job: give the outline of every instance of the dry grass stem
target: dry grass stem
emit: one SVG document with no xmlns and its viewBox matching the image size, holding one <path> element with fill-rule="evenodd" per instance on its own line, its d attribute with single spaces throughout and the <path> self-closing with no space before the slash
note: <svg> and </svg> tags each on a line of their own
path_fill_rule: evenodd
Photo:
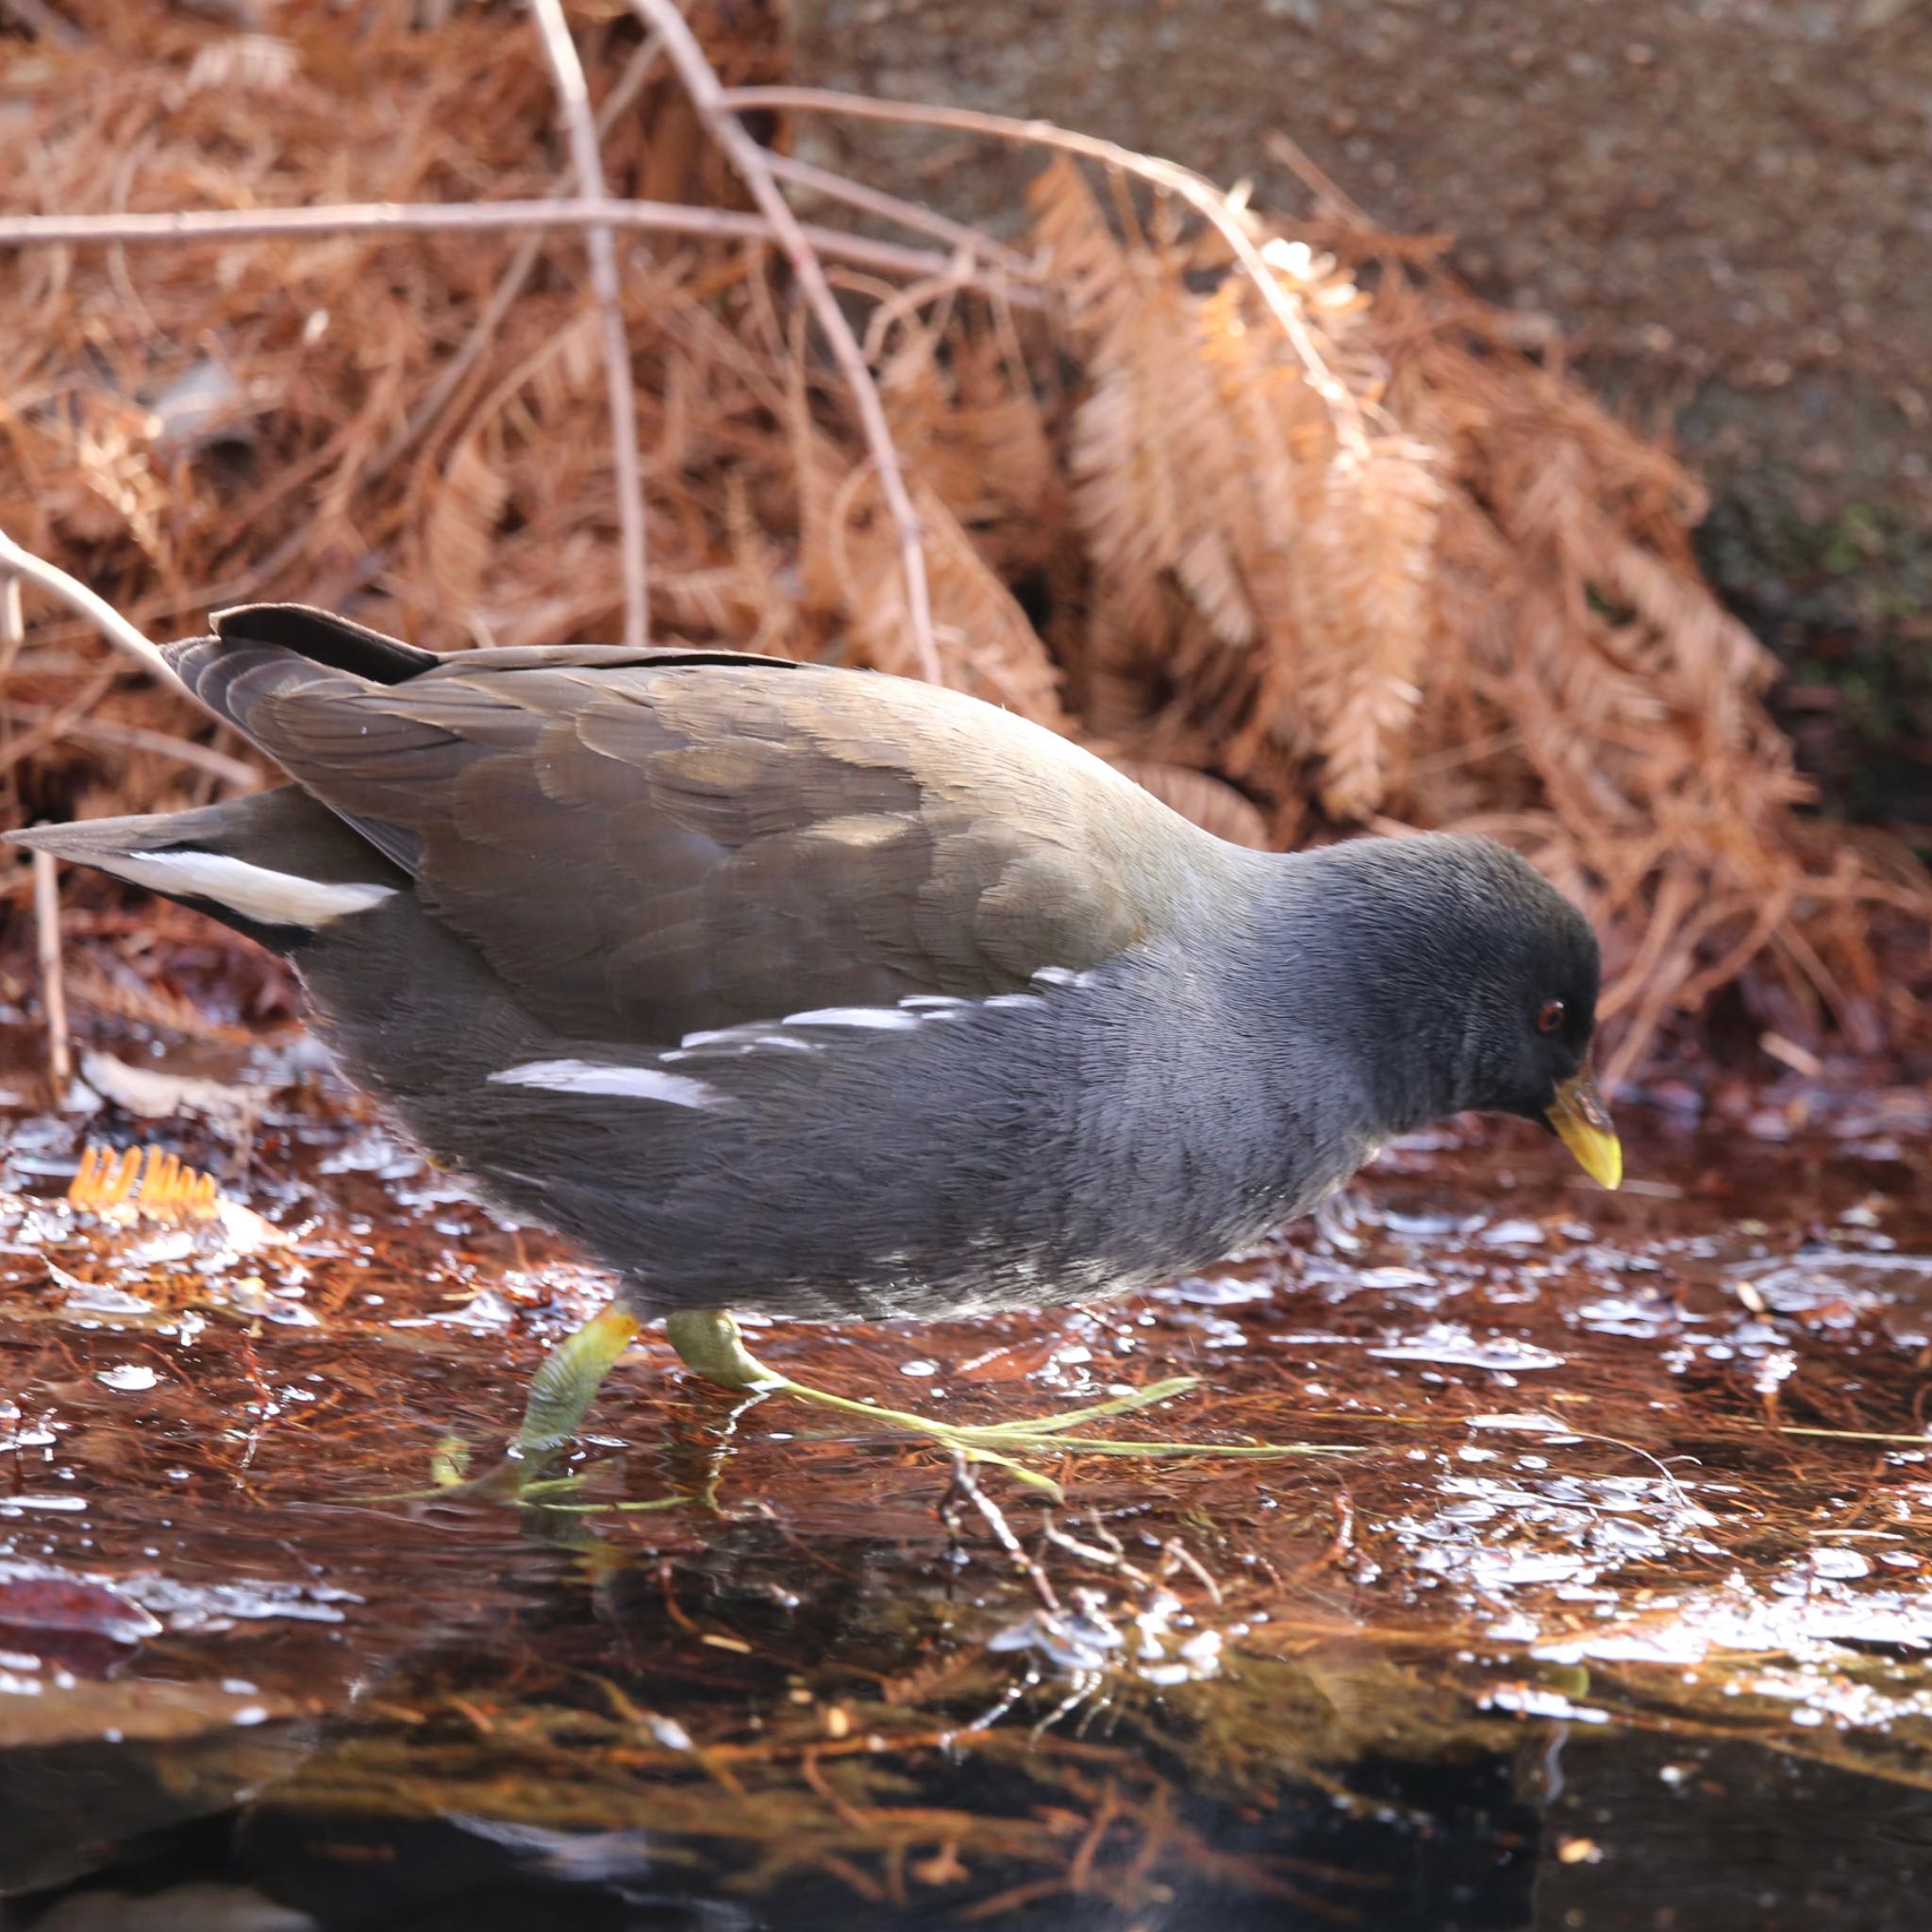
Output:
<svg viewBox="0 0 1932 1932">
<path fill-rule="evenodd" d="M 1038 265 L 1022 253 L 942 214 L 795 158 L 767 152 L 764 164 L 774 176 L 940 240 L 973 261 L 982 261 L 1022 281 L 1038 278 Z"/>
<path fill-rule="evenodd" d="M 650 634 L 647 537 L 629 348 L 622 311 L 613 228 L 606 223 L 591 225 L 585 232 L 592 291 L 597 306 L 607 379 L 620 523 L 620 552 L 625 588 L 625 643 L 634 647 L 646 644 Z M 532 13 L 553 75 L 569 138 L 579 195 L 587 200 L 607 200 L 597 129 L 585 79 L 560 0 L 531 0 Z"/>
<path fill-rule="evenodd" d="M 255 210 L 197 209 L 142 214 L 0 216 L 0 248 L 264 241 L 364 234 L 423 234 L 609 227 L 716 239 L 770 242 L 780 240 L 773 223 L 744 211 L 639 201 L 570 198 L 558 196 L 458 203 L 356 203 Z M 801 229 L 809 246 L 818 253 L 893 275 L 947 275 L 956 267 L 952 257 L 807 224 Z"/>
<path fill-rule="evenodd" d="M 877 483 L 897 530 L 913 658 L 920 675 L 930 682 L 945 682 L 933 628 L 933 614 L 920 525 L 874 375 L 826 279 L 819 257 L 777 185 L 763 150 L 745 130 L 674 0 L 631 0 L 634 12 L 665 41 L 667 50 L 708 129 L 724 150 L 783 245 L 815 317 L 850 390 L 863 427 Z"/>
</svg>

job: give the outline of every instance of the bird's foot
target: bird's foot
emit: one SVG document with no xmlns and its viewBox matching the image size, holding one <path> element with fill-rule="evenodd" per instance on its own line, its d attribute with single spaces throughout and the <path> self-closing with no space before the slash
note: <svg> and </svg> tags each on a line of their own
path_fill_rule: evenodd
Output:
<svg viewBox="0 0 1932 1932">
<path fill-rule="evenodd" d="M 617 1359 L 640 1330 L 641 1323 L 628 1309 L 613 1302 L 558 1343 L 547 1356 L 531 1380 L 525 1414 L 511 1456 L 519 1461 L 541 1465 L 576 1433 Z"/>
<path fill-rule="evenodd" d="M 1184 1393 L 1198 1386 L 1200 1377 L 1174 1376 L 1095 1404 L 1043 1416 L 993 1424 L 956 1424 L 912 1411 L 836 1394 L 794 1380 L 762 1363 L 746 1349 L 739 1324 L 725 1311 L 682 1311 L 667 1319 L 667 1337 L 687 1366 L 705 1378 L 730 1389 L 757 1394 L 779 1394 L 864 1420 L 878 1430 L 927 1439 L 973 1462 L 1003 1467 L 1024 1486 L 1059 1498 L 1059 1485 L 1020 1460 L 1021 1456 L 1064 1452 L 1145 1457 L 1203 1457 L 1261 1458 L 1328 1452 L 1324 1444 L 1220 1444 L 1164 1440 L 1125 1440 L 1075 1434 L 1084 1424 L 1141 1409 Z"/>
<path fill-rule="evenodd" d="M 508 1454 L 482 1474 L 469 1474 L 470 1449 L 459 1437 L 448 1437 L 440 1442 L 432 1458 L 431 1489 L 377 1500 L 497 1499 L 536 1507 L 571 1509 L 583 1479 L 581 1473 L 551 1474 L 557 1456 L 578 1430 L 619 1356 L 636 1335 L 641 1324 L 628 1310 L 612 1303 L 556 1345 L 532 1377 L 520 1431 Z M 676 1496 L 630 1507 L 672 1507 L 686 1498 Z"/>
</svg>

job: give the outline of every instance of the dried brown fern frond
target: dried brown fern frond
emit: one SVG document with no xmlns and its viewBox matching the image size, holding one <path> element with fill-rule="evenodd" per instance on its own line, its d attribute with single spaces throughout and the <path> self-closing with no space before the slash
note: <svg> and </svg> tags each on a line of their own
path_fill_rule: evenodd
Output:
<svg viewBox="0 0 1932 1932">
<path fill-rule="evenodd" d="M 1112 626 L 1146 645 L 1165 641 L 1170 667 L 1202 700 L 1203 716 L 1228 743 L 1227 768 L 1244 770 L 1266 743 L 1319 760 L 1318 795 L 1337 817 L 1366 817 L 1386 802 L 1430 636 L 1438 451 L 1415 435 L 1340 439 L 1333 413 L 1259 308 L 1248 277 L 1230 275 L 1203 293 L 1190 251 L 1136 246 L 1118 235 L 1081 175 L 1061 160 L 1035 185 L 1036 224 L 1050 259 L 1070 278 L 1072 325 L 1084 332 L 1091 391 L 1078 409 L 1069 450 L 1075 508 L 1105 590 Z M 1287 295 L 1306 310 L 1307 337 L 1337 375 L 1370 394 L 1381 382 L 1380 366 L 1358 341 L 1359 291 L 1307 250 L 1269 249 Z M 1174 633 L 1158 591 L 1169 577 L 1207 621 L 1211 648 Z"/>
<path fill-rule="evenodd" d="M 1076 516 L 1116 601 L 1135 616 L 1152 602 L 1158 575 L 1170 572 L 1182 582 L 1221 640 L 1239 648 L 1254 642 L 1259 625 L 1239 566 L 1242 443 L 1203 351 L 1201 317 L 1179 258 L 1118 243 L 1085 178 L 1063 159 L 1049 168 L 1032 191 L 1037 230 L 1065 292 L 1070 320 L 1088 355 L 1091 391 L 1076 411 L 1070 455 Z"/>
<path fill-rule="evenodd" d="M 509 496 L 509 482 L 501 461 L 486 452 L 483 431 L 474 428 L 458 444 L 443 467 L 424 532 L 425 560 L 430 586 L 446 621 L 459 627 L 464 625 L 491 563 L 495 533 Z"/>
<path fill-rule="evenodd" d="M 105 1216 L 116 1213 L 167 1223 L 206 1222 L 218 1218 L 219 1189 L 212 1176 L 182 1163 L 175 1156 L 153 1145 L 128 1148 L 117 1158 L 111 1148 L 89 1141 L 66 1193 L 69 1204 L 86 1212 Z"/>
<path fill-rule="evenodd" d="M 1155 771 L 1157 789 L 1229 836 L 1290 841 L 1391 824 L 1477 826 L 1511 841 L 1588 907 L 1605 934 L 1617 1068 L 1738 978 L 1761 1020 L 1801 1041 L 1830 1017 L 1854 1041 L 1921 1030 L 1932 887 L 1895 854 L 1807 820 L 1790 748 L 1763 708 L 1769 657 L 1708 593 L 1688 543 L 1703 494 L 1667 450 L 1619 423 L 1441 266 L 1442 254 L 1351 222 L 1291 223 L 1242 210 L 1249 258 L 1180 194 L 1059 158 L 1033 191 L 1036 267 L 1018 300 L 946 267 L 841 279 L 919 514 L 944 677 Z M 0 527 L 84 578 L 153 634 L 200 630 L 209 607 L 268 595 L 333 605 L 440 647 L 619 636 L 623 603 L 608 387 L 579 234 L 448 233 L 16 254 L 0 290 Z M 350 5 L 358 59 L 343 63 L 344 15 L 291 9 L 259 46 L 217 19 L 111 0 L 69 0 L 87 43 L 20 62 L 12 136 L 36 165 L 0 182 L 0 209 L 225 207 L 544 195 L 569 170 L 538 41 L 485 10 Z M 904 575 L 866 441 L 782 256 L 741 240 L 658 237 L 618 244 L 658 633 L 911 670 Z M 40 622 L 2 669 L 0 811 L 24 817 L 199 805 L 237 780 L 236 745 L 65 621 Z M 673 75 L 645 67 L 627 22 L 577 23 L 592 102 L 611 104 L 602 160 L 615 189 L 737 211 L 748 203 Z M 691 17 L 726 82 L 777 78 L 784 56 L 766 8 L 699 6 Z"/>
<path fill-rule="evenodd" d="M 1391 437 L 1375 440 L 1364 452 L 1340 451 L 1323 477 L 1323 501 L 1295 545 L 1292 566 L 1306 673 L 1303 691 L 1323 757 L 1320 789 L 1324 808 L 1341 819 L 1366 817 L 1391 793 L 1390 768 L 1405 750 L 1407 729 L 1421 697 L 1422 668 L 1434 626 L 1430 605 L 1438 507 L 1441 491 L 1429 446 Z"/>
<path fill-rule="evenodd" d="M 936 493 L 920 484 L 914 491 L 925 547 L 935 627 L 947 683 L 1059 730 L 1070 726 L 1058 695 L 1059 675 L 1043 643 L 1011 592 L 980 554 L 958 520 Z M 843 609 L 868 662 L 887 671 L 908 671 L 909 629 L 905 606 L 903 576 L 896 567 L 896 538 L 882 509 L 869 471 L 859 470 L 839 494 L 833 536 Z"/>
<path fill-rule="evenodd" d="M 110 1147 L 89 1141 L 66 1193 L 67 1203 L 79 1211 L 125 1225 L 143 1221 L 167 1225 L 217 1229 L 228 1246 L 241 1254 L 287 1243 L 291 1238 L 251 1209 L 223 1195 L 214 1178 L 157 1146 L 130 1147 L 118 1156 Z"/>
</svg>

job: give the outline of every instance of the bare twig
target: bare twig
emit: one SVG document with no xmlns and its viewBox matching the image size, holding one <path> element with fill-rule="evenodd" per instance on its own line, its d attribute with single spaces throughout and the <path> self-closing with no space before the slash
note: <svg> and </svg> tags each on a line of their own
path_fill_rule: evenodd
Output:
<svg viewBox="0 0 1932 1932">
<path fill-rule="evenodd" d="M 363 472 L 363 486 L 383 475 L 430 429 L 481 357 L 524 290 L 541 257 L 548 237 L 541 230 L 526 237 L 519 245 L 460 347 L 443 365 L 411 409 L 407 421 Z M 631 107 L 664 52 L 660 36 L 649 35 L 638 44 L 618 82 L 597 110 L 595 125 L 600 140 Z M 568 191 L 572 177 L 568 172 L 558 176 L 555 185 L 559 192 Z"/>
<path fill-rule="evenodd" d="M 49 1076 L 56 1107 L 61 1106 L 70 1085 L 71 1066 L 64 991 L 57 870 L 53 854 L 39 850 L 32 852 L 37 953 L 47 1037 Z"/>
<path fill-rule="evenodd" d="M 108 746 L 154 752 L 208 772 L 228 784 L 247 790 L 258 789 L 263 775 L 258 769 L 205 745 L 160 731 L 112 720 L 82 717 L 64 722 L 54 737 L 93 742 Z M 30 728 L 42 724 L 47 714 L 26 707 L 0 704 L 0 715 Z"/>
<path fill-rule="evenodd" d="M 780 241 L 774 224 L 750 212 L 641 200 L 604 200 L 557 197 L 478 202 L 356 203 L 269 209 L 208 209 L 138 213 L 0 215 L 0 247 L 308 239 L 354 233 L 400 234 L 608 226 L 730 240 Z M 946 274 L 957 266 L 952 256 L 804 225 L 805 239 L 818 252 L 892 274 L 926 275 Z"/>
<path fill-rule="evenodd" d="M 161 681 L 181 693 L 192 696 L 156 646 L 96 593 L 56 566 L 24 549 L 0 531 L 0 573 L 11 572 L 41 589 L 92 623 L 112 643 L 138 659 Z"/>
<path fill-rule="evenodd" d="M 1026 255 L 943 214 L 797 158 L 764 151 L 765 165 L 779 178 L 942 241 L 970 258 L 978 258 L 1022 279 L 1038 279 L 1040 269 Z"/>
<path fill-rule="evenodd" d="M 1044 146 L 1093 159 L 1174 193 L 1219 233 L 1259 293 L 1299 358 L 1310 387 L 1324 399 L 1343 445 L 1355 450 L 1367 447 L 1360 408 L 1343 382 L 1330 370 L 1308 331 L 1297 303 L 1272 272 L 1247 228 L 1221 191 L 1204 177 L 1177 164 L 1039 120 L 1024 120 L 967 109 L 871 98 L 832 90 L 774 86 L 723 90 L 716 106 L 735 113 L 755 108 L 783 108 L 840 114 L 923 126 L 949 128 L 1019 143 Z M 632 0 L 633 6 L 668 5 L 670 0 Z"/>
<path fill-rule="evenodd" d="M 1373 232 L 1380 232 L 1380 225 L 1283 130 L 1274 129 L 1264 134 L 1264 143 L 1272 154 L 1291 171 L 1307 189 L 1350 225 Z"/>
<path fill-rule="evenodd" d="M 624 323 L 613 229 L 608 222 L 588 227 L 586 240 L 592 291 L 599 312 L 616 476 L 625 593 L 625 643 L 636 647 L 649 641 L 647 537 L 629 345 Z M 587 199 L 608 201 L 589 90 L 559 0 L 531 0 L 532 11 L 552 74 L 569 137 L 579 195 Z"/>
<path fill-rule="evenodd" d="M 830 287 L 814 246 L 779 190 L 767 155 L 741 125 L 696 40 L 672 0 L 630 0 L 643 24 L 662 34 L 669 54 L 702 120 L 727 156 L 787 252 L 808 302 L 853 393 L 885 502 L 897 528 L 912 646 L 921 675 L 932 683 L 942 681 L 919 524 L 874 375 Z"/>
</svg>

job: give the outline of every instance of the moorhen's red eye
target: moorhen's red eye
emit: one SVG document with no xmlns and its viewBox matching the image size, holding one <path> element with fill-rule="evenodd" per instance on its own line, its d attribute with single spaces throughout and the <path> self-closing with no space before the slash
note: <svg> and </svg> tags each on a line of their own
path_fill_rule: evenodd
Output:
<svg viewBox="0 0 1932 1932">
<path fill-rule="evenodd" d="M 1565 1004 L 1559 1000 L 1550 1000 L 1542 1006 L 1537 1017 L 1537 1024 L 1540 1031 L 1545 1034 L 1555 1033 L 1562 1025 L 1566 1012 Z"/>
</svg>

